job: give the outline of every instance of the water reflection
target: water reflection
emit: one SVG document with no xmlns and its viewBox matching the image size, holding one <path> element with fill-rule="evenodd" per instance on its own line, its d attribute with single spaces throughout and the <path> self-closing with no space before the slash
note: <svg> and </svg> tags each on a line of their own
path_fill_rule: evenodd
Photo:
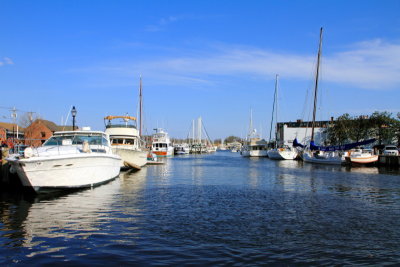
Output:
<svg viewBox="0 0 400 267">
<path fill-rule="evenodd" d="M 92 189 L 44 197 L 33 197 L 0 194 L 0 254 L 9 258 L 0 259 L 1 265 L 11 265 L 14 260 L 24 265 L 43 265 L 68 261 L 69 265 L 166 265 L 170 266 L 191 265 L 273 265 L 279 264 L 288 265 L 316 264 L 327 265 L 360 264 L 383 265 L 387 263 L 397 263 L 400 258 L 399 245 L 400 232 L 395 223 L 400 220 L 400 181 L 393 170 L 383 170 L 379 168 L 363 169 L 307 164 L 297 161 L 272 161 L 268 159 L 247 159 L 231 153 L 218 153 L 209 155 L 198 155 L 166 159 L 166 165 L 148 166 L 137 172 L 122 172 L 119 179 Z"/>
</svg>

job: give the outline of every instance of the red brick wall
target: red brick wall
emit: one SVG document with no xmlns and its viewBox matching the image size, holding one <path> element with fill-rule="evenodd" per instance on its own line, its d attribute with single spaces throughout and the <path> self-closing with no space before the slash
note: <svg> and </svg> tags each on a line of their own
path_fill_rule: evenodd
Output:
<svg viewBox="0 0 400 267">
<path fill-rule="evenodd" d="M 35 121 L 29 126 L 25 129 L 25 144 L 31 146 L 37 147 L 42 145 L 42 143 L 53 135 L 53 132 L 49 129 L 48 129 L 46 125 L 39 121 Z"/>
<path fill-rule="evenodd" d="M 2 142 L 6 140 L 6 129 L 4 128 L 0 128 L 0 145 L 1 143 Z"/>
</svg>

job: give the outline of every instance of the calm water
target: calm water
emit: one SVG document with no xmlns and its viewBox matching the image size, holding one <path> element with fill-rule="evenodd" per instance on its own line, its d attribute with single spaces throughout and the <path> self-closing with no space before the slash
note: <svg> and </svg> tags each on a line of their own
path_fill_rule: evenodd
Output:
<svg viewBox="0 0 400 267">
<path fill-rule="evenodd" d="M 304 264 L 327 265 L 378 265 L 400 263 L 400 172 L 373 168 L 358 169 L 328 166 L 317 166 L 295 161 L 272 161 L 268 159 L 251 159 L 229 152 L 218 152 L 212 155 L 186 156 L 168 159 L 166 165 L 150 166 L 138 172 L 121 174 L 119 178 L 107 184 L 91 189 L 65 194 L 36 197 L 0 192 L 0 265 L 73 265 L 139 265 L 143 266 L 160 265 L 255 265 L 276 264 L 295 265 Z"/>
</svg>

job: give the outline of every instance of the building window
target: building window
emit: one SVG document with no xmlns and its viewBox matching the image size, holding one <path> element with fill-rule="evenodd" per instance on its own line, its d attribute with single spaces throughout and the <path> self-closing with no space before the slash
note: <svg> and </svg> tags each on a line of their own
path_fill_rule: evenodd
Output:
<svg viewBox="0 0 400 267">
<path fill-rule="evenodd" d="M 46 133 L 45 132 L 41 132 L 41 137 L 44 138 L 46 137 Z"/>
</svg>

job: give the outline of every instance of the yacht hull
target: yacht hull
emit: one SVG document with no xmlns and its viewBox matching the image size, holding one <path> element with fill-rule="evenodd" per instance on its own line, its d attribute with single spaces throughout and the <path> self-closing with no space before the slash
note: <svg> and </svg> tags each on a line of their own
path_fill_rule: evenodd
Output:
<svg viewBox="0 0 400 267">
<path fill-rule="evenodd" d="M 323 164 L 332 165 L 340 165 L 342 164 L 342 160 L 341 157 L 333 157 L 319 158 L 309 154 L 310 153 L 303 153 L 303 154 L 302 158 L 304 162 L 311 163 Z"/>
<path fill-rule="evenodd" d="M 171 147 L 171 149 L 161 151 L 159 150 L 153 150 L 152 153 L 153 153 L 160 157 L 165 157 L 172 156 L 173 154 L 173 147 Z"/>
<path fill-rule="evenodd" d="M 249 150 L 245 150 L 241 152 L 243 157 L 267 157 L 267 150 L 255 150 L 247 151 Z"/>
<path fill-rule="evenodd" d="M 129 168 L 132 166 L 144 167 L 147 163 L 147 156 L 148 152 L 146 151 L 141 151 L 127 148 L 119 147 L 112 147 L 112 149 L 113 153 L 119 155 L 121 158 L 120 167 L 123 168 Z"/>
<path fill-rule="evenodd" d="M 120 157 L 112 154 L 100 154 L 90 153 L 83 155 L 67 155 L 49 158 L 43 157 L 39 157 L 24 159 L 9 160 L 10 163 L 16 171 L 24 187 L 31 187 L 37 192 L 44 191 L 48 189 L 66 189 L 90 187 L 101 184 L 113 179 L 119 175 L 120 169 Z"/>
<path fill-rule="evenodd" d="M 292 160 L 296 158 L 297 156 L 297 152 L 295 151 L 289 151 L 285 150 L 279 151 L 281 150 L 271 149 L 273 150 L 269 150 L 267 154 L 270 159 L 281 160 Z"/>
<path fill-rule="evenodd" d="M 346 157 L 346 163 L 348 163 L 354 165 L 363 165 L 376 163 L 378 160 L 378 155 L 371 155 L 373 156 L 359 157 Z"/>
</svg>

